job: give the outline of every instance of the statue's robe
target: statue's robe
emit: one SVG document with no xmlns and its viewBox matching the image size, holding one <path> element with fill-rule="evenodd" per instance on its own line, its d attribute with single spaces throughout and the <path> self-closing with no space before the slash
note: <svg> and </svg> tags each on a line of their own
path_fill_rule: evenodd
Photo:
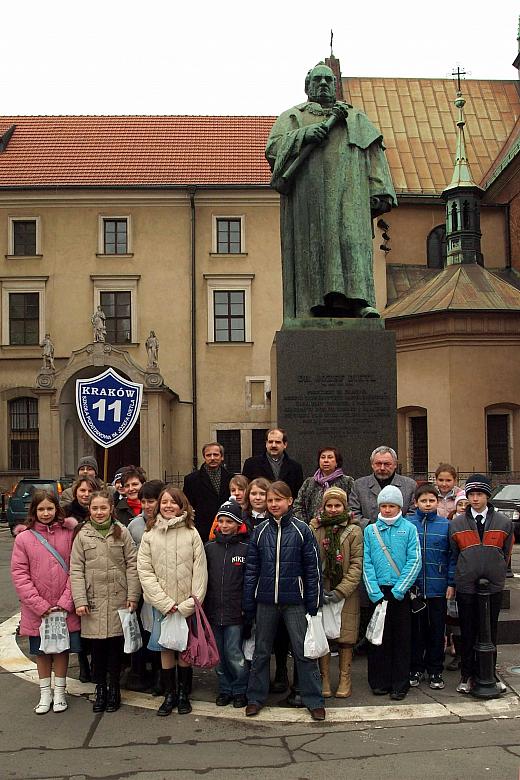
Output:
<svg viewBox="0 0 520 780">
<path fill-rule="evenodd" d="M 347 120 L 339 120 L 329 133 L 328 140 L 315 147 L 293 176 L 289 193 L 281 196 L 281 230 L 284 319 L 309 317 L 311 306 L 323 304 L 324 295 L 333 292 L 343 293 L 347 298 L 375 307 L 370 198 L 385 196 L 395 206 L 396 198 L 385 154 L 381 134 L 361 111 L 348 106 Z M 324 122 L 332 112 L 313 102 L 305 102 L 281 114 L 271 130 L 266 149 L 266 156 L 272 171 L 271 185 L 276 189 L 282 175 L 306 146 L 302 141 L 307 126 Z"/>
</svg>

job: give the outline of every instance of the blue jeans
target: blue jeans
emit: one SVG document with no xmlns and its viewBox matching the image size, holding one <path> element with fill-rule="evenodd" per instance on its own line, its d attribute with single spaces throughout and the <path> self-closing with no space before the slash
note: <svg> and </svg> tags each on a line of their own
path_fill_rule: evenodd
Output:
<svg viewBox="0 0 520 780">
<path fill-rule="evenodd" d="M 270 658 L 278 624 L 281 618 L 284 621 L 289 637 L 293 655 L 299 675 L 299 684 L 302 700 L 307 708 L 312 709 L 324 706 L 321 679 L 317 661 L 304 657 L 304 643 L 307 627 L 305 608 L 302 604 L 283 606 L 259 603 L 256 614 L 255 647 L 247 691 L 248 702 L 263 705 L 267 699 L 269 687 Z"/>
<path fill-rule="evenodd" d="M 248 664 L 242 652 L 242 625 L 217 626 L 212 624 L 212 628 L 219 652 L 220 661 L 216 669 L 219 685 L 219 693 L 234 696 L 246 694 L 249 672 Z"/>
</svg>

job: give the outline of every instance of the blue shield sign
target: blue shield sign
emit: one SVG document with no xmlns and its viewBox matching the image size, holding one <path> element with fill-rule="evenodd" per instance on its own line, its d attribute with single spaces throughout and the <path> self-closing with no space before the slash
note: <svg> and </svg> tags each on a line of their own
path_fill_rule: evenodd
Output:
<svg viewBox="0 0 520 780">
<path fill-rule="evenodd" d="M 115 372 L 111 367 L 101 374 L 93 378 L 82 380 L 76 380 L 76 407 L 81 424 L 89 436 L 104 448 L 109 448 L 117 444 L 129 434 L 139 417 L 143 393 L 143 385 L 126 380 Z"/>
</svg>

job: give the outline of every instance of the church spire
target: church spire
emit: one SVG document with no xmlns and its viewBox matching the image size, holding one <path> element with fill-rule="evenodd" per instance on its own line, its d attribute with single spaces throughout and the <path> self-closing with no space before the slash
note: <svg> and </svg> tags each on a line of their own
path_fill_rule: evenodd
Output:
<svg viewBox="0 0 520 780">
<path fill-rule="evenodd" d="M 452 74 L 457 77 L 457 93 L 454 103 L 458 110 L 457 131 L 457 140 L 454 171 L 450 184 L 443 191 L 442 196 L 446 203 L 446 219 L 447 265 L 466 263 L 477 263 L 483 266 L 483 258 L 481 250 L 480 213 L 480 202 L 483 191 L 475 182 L 472 177 L 467 154 L 464 130 L 465 125 L 464 110 L 465 100 L 462 95 L 460 77 L 466 74 L 457 67 L 457 71 Z"/>
</svg>

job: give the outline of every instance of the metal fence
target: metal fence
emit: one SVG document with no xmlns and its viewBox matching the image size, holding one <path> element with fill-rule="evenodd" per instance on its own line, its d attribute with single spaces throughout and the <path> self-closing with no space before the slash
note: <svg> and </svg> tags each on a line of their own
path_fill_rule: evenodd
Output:
<svg viewBox="0 0 520 780">
<path fill-rule="evenodd" d="M 494 472 L 478 471 L 478 469 L 473 469 L 470 471 L 461 471 L 457 469 L 458 478 L 457 484 L 463 487 L 468 477 L 475 473 L 479 473 L 485 475 L 490 481 L 493 486 L 500 484 L 511 484 L 520 483 L 520 471 Z M 400 471 L 401 475 L 411 477 L 420 483 L 425 482 L 435 482 L 435 472 L 408 472 Z"/>
</svg>

